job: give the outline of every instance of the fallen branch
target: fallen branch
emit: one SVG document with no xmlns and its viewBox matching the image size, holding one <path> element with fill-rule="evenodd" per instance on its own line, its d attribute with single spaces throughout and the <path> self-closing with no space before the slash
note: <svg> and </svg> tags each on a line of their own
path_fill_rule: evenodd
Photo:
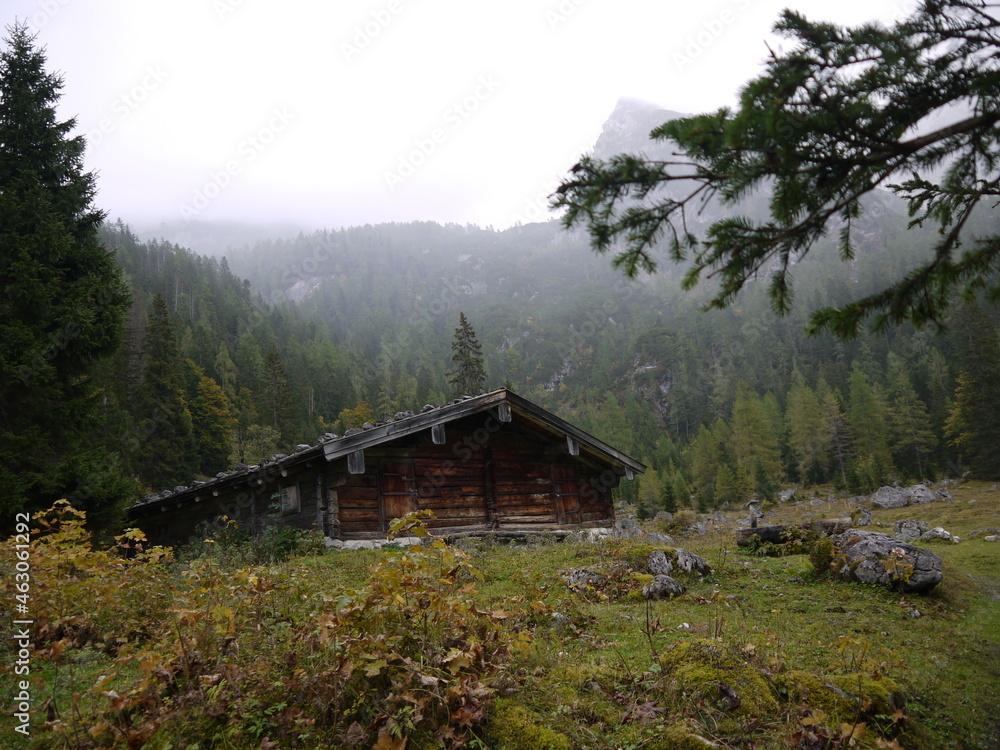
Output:
<svg viewBox="0 0 1000 750">
<path fill-rule="evenodd" d="M 798 524 L 766 526 L 754 528 L 737 529 L 737 547 L 750 547 L 763 542 L 774 544 L 782 544 L 792 539 L 801 538 L 801 532 L 810 530 L 827 535 L 839 533 L 851 528 L 852 524 L 850 517 L 816 521 Z M 755 536 L 758 540 L 754 541 Z"/>
</svg>

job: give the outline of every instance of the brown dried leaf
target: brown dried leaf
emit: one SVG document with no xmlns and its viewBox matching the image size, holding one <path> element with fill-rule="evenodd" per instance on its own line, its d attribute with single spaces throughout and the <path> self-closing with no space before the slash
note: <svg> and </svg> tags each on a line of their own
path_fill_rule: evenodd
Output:
<svg viewBox="0 0 1000 750">
<path fill-rule="evenodd" d="M 352 747 L 364 744 L 366 742 L 368 734 L 365 730 L 359 723 L 355 721 L 349 727 L 342 740 L 345 746 Z"/>
<path fill-rule="evenodd" d="M 372 750 L 404 750 L 408 740 L 407 736 L 397 739 L 392 737 L 388 734 L 383 732 L 379 734 L 377 742 L 373 745 Z"/>
</svg>

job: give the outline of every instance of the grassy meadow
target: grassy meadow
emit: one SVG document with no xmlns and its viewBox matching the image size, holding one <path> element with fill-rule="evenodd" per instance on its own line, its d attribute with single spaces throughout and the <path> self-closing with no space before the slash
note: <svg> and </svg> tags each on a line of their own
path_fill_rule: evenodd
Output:
<svg viewBox="0 0 1000 750">
<path fill-rule="evenodd" d="M 1000 544 L 968 533 L 1000 525 L 1000 492 L 984 482 L 951 487 L 955 501 L 874 512 L 873 530 L 891 531 L 896 519 L 915 518 L 958 534 L 962 543 L 921 543 L 945 560 L 945 580 L 927 597 L 833 580 L 804 554 L 768 558 L 735 546 L 735 512 L 717 529 L 700 535 L 667 528 L 677 545 L 706 558 L 713 571 L 703 579 L 678 576 L 688 591 L 669 601 L 645 602 L 640 590 L 649 580 L 641 563 L 656 544 L 645 539 L 503 545 L 477 541 L 462 546 L 304 553 L 281 561 L 261 560 L 249 546 L 218 538 L 187 552 L 135 551 L 135 538 L 119 537 L 131 558 L 91 547 L 79 519 L 66 509 L 48 514 L 32 540 L 30 738 L 14 730 L 20 722 L 8 710 L 0 724 L 5 747 L 202 749 L 211 748 L 552 748 L 998 748 L 1000 739 Z M 761 523 L 786 523 L 848 515 L 851 509 L 843 499 L 814 506 L 801 491 L 799 502 L 775 506 Z M 604 573 L 603 582 L 578 593 L 569 591 L 562 573 L 581 568 Z M 0 688 L 13 699 L 20 679 L 10 668 Z M 11 625 L 3 625 L 8 663 L 16 664 Z M 5 548 L 5 581 L 13 581 L 13 560 Z"/>
</svg>

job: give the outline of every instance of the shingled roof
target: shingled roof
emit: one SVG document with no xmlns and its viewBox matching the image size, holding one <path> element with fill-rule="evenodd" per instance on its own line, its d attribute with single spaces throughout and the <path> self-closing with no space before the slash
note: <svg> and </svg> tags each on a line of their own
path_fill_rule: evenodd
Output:
<svg viewBox="0 0 1000 750">
<path fill-rule="evenodd" d="M 570 455 L 613 467 L 617 474 L 631 479 L 635 473 L 644 473 L 646 467 L 640 462 L 542 408 L 506 389 L 500 389 L 487 393 L 455 399 L 444 405 L 425 405 L 418 414 L 410 411 L 396 413 L 393 418 L 349 430 L 342 436 L 328 433 L 320 437 L 318 446 L 299 445 L 293 454 L 278 454 L 254 466 L 241 465 L 229 473 L 222 472 L 209 481 L 198 481 L 148 496 L 136 503 L 132 510 L 163 504 L 193 500 L 197 503 L 203 495 L 218 495 L 219 491 L 243 484 L 264 484 L 264 476 L 286 475 L 293 466 L 322 460 L 333 461 L 368 448 L 479 413 L 494 410 L 501 422 L 510 422 L 515 415 L 540 430 L 566 439 Z"/>
</svg>

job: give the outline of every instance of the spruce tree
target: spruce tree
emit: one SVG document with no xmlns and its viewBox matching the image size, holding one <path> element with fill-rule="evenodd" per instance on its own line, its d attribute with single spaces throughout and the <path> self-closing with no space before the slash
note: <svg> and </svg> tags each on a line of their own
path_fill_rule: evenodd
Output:
<svg viewBox="0 0 1000 750">
<path fill-rule="evenodd" d="M 117 457 L 98 448 L 94 435 L 98 393 L 90 377 L 96 365 L 115 352 L 122 336 L 122 322 L 131 298 L 110 253 L 101 244 L 97 233 L 104 214 L 94 208 L 95 176 L 83 171 L 84 139 L 70 136 L 75 120 L 59 121 L 55 112 L 63 80 L 45 71 L 45 51 L 37 47 L 25 24 L 7 27 L 6 49 L 0 52 L 0 489 L 8 508 L 40 507 L 80 486 L 117 486 Z M 125 498 L 109 493 L 80 490 L 75 495 L 88 510 L 110 503 L 122 504 Z M 97 470 L 100 482 L 87 477 Z"/>
<path fill-rule="evenodd" d="M 226 469 L 232 450 L 236 425 L 236 420 L 232 412 L 232 406 L 223 389 L 214 379 L 203 375 L 198 382 L 196 396 L 191 405 L 190 409 L 197 446 L 197 452 L 199 471 L 206 475 L 213 475 Z"/>
<path fill-rule="evenodd" d="M 895 355 L 890 352 L 889 357 L 891 407 L 889 414 L 889 421 L 892 437 L 893 448 L 897 465 L 919 480 L 924 480 L 926 468 L 926 458 L 931 455 L 936 445 L 936 440 L 932 430 L 930 416 L 926 405 L 918 396 L 912 384 L 903 362 Z"/>
<path fill-rule="evenodd" d="M 288 377 L 284 362 L 276 343 L 272 340 L 264 351 L 260 385 L 261 411 L 263 417 L 283 438 L 288 439 L 291 432 L 291 421 L 290 414 L 292 397 L 288 384 Z"/>
<path fill-rule="evenodd" d="M 158 292 L 153 298 L 143 344 L 145 364 L 136 406 L 136 414 L 141 419 L 140 428 L 141 437 L 137 465 L 140 478 L 157 491 L 192 479 L 197 469 L 197 447 L 192 418 L 184 394 L 178 344 L 164 299 Z"/>
<path fill-rule="evenodd" d="M 824 413 L 823 406 L 813 390 L 800 378 L 793 385 L 787 397 L 786 419 L 788 431 L 788 446 L 797 474 L 802 482 L 819 482 L 824 480 L 828 473 L 832 442 L 830 431 L 824 429 L 827 417 Z"/>
<path fill-rule="evenodd" d="M 960 311 L 959 322 L 962 335 L 959 353 L 960 371 L 953 404 L 946 425 L 946 433 L 952 446 L 958 451 L 961 458 L 977 478 L 995 480 L 1000 478 L 1000 362 L 1000 341 L 995 328 L 981 309 L 973 304 Z"/>
<path fill-rule="evenodd" d="M 833 461 L 839 481 L 840 486 L 846 487 L 848 483 L 847 466 L 852 455 L 851 448 L 852 441 L 846 417 L 841 407 L 840 400 L 835 392 L 827 390 L 822 399 L 822 406 L 824 417 L 824 431 L 831 447 Z"/>
<path fill-rule="evenodd" d="M 455 331 L 452 347 L 452 360 L 454 364 L 454 369 L 448 373 L 448 382 L 452 385 L 455 396 L 470 395 L 477 395 L 484 385 L 486 380 L 482 351 L 474 330 L 463 312 L 460 315 L 459 327 Z"/>
</svg>

